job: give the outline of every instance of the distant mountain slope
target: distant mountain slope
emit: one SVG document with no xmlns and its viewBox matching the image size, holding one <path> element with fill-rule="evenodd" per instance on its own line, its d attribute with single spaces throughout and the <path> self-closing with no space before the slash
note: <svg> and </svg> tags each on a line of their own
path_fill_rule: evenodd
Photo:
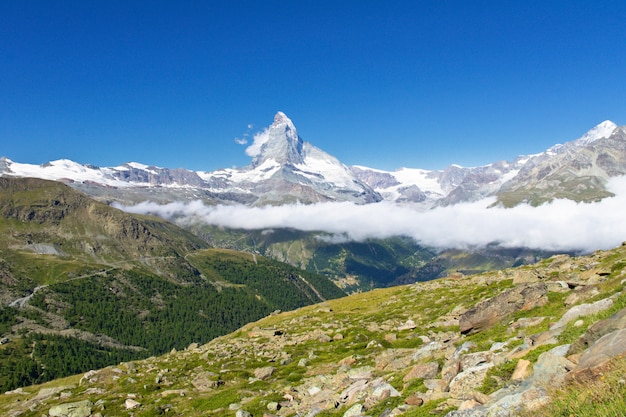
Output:
<svg viewBox="0 0 626 417">
<path fill-rule="evenodd" d="M 192 342 L 207 341 L 276 310 L 287 310 L 340 296 L 345 294 L 325 277 L 259 256 L 230 251 L 208 249 L 208 244 L 189 232 L 159 218 L 131 215 L 98 202 L 59 182 L 27 178 L 0 178 L 0 338 L 10 342 L 0 346 L 0 387 L 7 389 L 134 358 L 149 356 L 185 346 Z"/>
</svg>

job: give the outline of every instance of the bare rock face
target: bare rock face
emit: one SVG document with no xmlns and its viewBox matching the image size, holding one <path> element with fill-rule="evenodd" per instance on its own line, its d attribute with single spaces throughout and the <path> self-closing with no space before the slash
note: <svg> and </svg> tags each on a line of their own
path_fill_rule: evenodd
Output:
<svg viewBox="0 0 626 417">
<path fill-rule="evenodd" d="M 449 391 L 451 397 L 465 400 L 473 398 L 472 394 L 481 386 L 489 369 L 495 365 L 492 363 L 486 363 L 468 369 L 460 373 L 450 382 Z"/>
<path fill-rule="evenodd" d="M 619 329 L 605 335 L 599 339 L 588 349 L 583 353 L 579 361 L 578 366 L 567 378 L 572 379 L 582 382 L 596 377 L 601 374 L 612 359 L 618 356 L 626 354 L 626 329 Z"/>
<path fill-rule="evenodd" d="M 461 316 L 459 324 L 461 333 L 466 334 L 474 333 L 479 331 L 494 324 L 506 316 L 516 311 L 523 310 L 530 310 L 535 307 L 547 304 L 547 288 L 545 283 L 536 283 L 524 286 L 519 286 L 503 292 L 492 298 L 479 303 L 470 309 Z"/>
<path fill-rule="evenodd" d="M 620 329 L 626 329 L 626 307 L 605 320 L 602 320 L 592 325 L 583 336 L 571 346 L 569 353 L 578 353 L 588 348 L 592 345 L 599 339 L 605 335 Z"/>
</svg>

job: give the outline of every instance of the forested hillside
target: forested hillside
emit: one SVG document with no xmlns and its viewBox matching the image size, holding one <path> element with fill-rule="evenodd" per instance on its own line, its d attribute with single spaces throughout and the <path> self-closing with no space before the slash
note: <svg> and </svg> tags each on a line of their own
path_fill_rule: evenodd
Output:
<svg viewBox="0 0 626 417">
<path fill-rule="evenodd" d="M 0 178 L 0 339 L 0 390 L 6 390 L 132 359 L 150 356 L 185 347 L 194 342 L 203 343 L 278 310 L 287 310 L 341 296 L 343 292 L 326 278 L 264 257 L 232 251 L 214 250 L 199 238 L 161 219 L 131 215 L 94 201 L 62 184 L 43 180 Z"/>
</svg>

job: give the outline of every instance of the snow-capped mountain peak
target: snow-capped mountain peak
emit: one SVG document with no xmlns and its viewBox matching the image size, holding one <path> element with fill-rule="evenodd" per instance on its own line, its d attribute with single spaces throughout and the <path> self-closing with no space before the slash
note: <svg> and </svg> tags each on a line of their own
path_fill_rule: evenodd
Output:
<svg viewBox="0 0 626 417">
<path fill-rule="evenodd" d="M 606 120 L 591 129 L 581 137 L 574 141 L 577 145 L 587 145 L 600 139 L 608 138 L 618 126 L 610 120 Z"/>
<path fill-rule="evenodd" d="M 567 143 L 554 145 L 545 152 L 546 154 L 551 155 L 558 154 L 568 149 L 586 146 L 601 139 L 610 137 L 618 126 L 613 122 L 609 120 L 605 120 L 586 132 L 584 135 L 577 139 Z"/>
<path fill-rule="evenodd" d="M 261 143 L 260 151 L 253 160 L 252 165 L 255 167 L 261 166 L 269 160 L 273 160 L 280 164 L 302 164 L 304 160 L 302 152 L 303 142 L 299 136 L 293 122 L 282 112 L 277 112 L 274 118 L 274 121 L 270 127 L 256 137 L 254 142 Z"/>
</svg>

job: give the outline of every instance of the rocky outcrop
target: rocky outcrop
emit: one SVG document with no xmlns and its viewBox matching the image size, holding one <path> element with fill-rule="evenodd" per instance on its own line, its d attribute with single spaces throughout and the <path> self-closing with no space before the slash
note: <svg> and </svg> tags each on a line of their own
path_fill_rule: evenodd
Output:
<svg viewBox="0 0 626 417">
<path fill-rule="evenodd" d="M 539 283 L 515 287 L 500 294 L 492 298 L 479 303 L 470 309 L 461 316 L 459 324 L 461 334 L 469 334 L 477 332 L 492 325 L 515 311 L 524 310 L 529 310 L 533 308 L 547 303 L 547 288 L 545 283 Z"/>
</svg>

